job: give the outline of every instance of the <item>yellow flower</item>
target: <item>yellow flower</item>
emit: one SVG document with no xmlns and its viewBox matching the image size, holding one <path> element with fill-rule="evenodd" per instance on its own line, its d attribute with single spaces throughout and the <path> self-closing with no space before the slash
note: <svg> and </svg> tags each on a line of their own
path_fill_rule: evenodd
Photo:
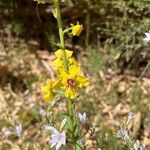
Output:
<svg viewBox="0 0 150 150">
<path fill-rule="evenodd" d="M 64 93 L 67 98 L 72 99 L 76 98 L 78 95 L 78 89 L 83 87 L 85 86 L 89 83 L 89 79 L 85 77 L 80 75 L 80 67 L 77 65 L 72 65 L 71 67 L 70 65 L 68 72 L 67 72 L 62 69 L 59 70 L 59 72 L 58 76 L 60 79 L 62 86 L 62 87 L 65 91 L 65 93 Z"/>
<path fill-rule="evenodd" d="M 52 63 L 54 68 L 57 70 L 59 70 L 61 67 L 63 70 L 64 66 L 64 61 L 61 59 L 55 59 Z M 75 59 L 71 57 L 71 58 L 68 59 L 68 66 L 75 65 L 76 64 L 77 66 L 77 63 Z"/>
<path fill-rule="evenodd" d="M 78 95 L 78 91 L 77 93 L 76 89 L 72 88 L 69 87 L 65 92 L 65 96 L 66 98 L 73 99 L 77 97 Z"/>
<path fill-rule="evenodd" d="M 55 54 L 57 58 L 52 62 L 53 65 L 56 70 L 61 69 L 59 68 L 64 68 L 64 54 L 63 50 L 60 49 L 56 51 Z M 71 57 L 73 53 L 73 51 L 67 50 L 65 50 L 66 56 L 67 65 L 70 66 L 73 64 L 77 64 L 77 63 L 73 57 Z"/>
<path fill-rule="evenodd" d="M 83 29 L 83 26 L 78 23 L 76 24 L 78 25 L 73 25 L 72 28 L 72 35 L 75 36 L 79 36 Z"/>
<path fill-rule="evenodd" d="M 41 86 L 41 90 L 44 94 L 43 93 L 43 98 L 46 100 L 51 100 L 55 97 L 55 93 L 56 91 L 59 87 L 59 81 L 58 80 L 56 81 L 51 81 L 49 78 L 46 82 L 46 85 L 42 87 Z"/>
<path fill-rule="evenodd" d="M 52 63 L 53 67 L 57 70 L 60 68 L 64 67 L 64 63 L 62 59 L 55 59 Z"/>
<path fill-rule="evenodd" d="M 33 0 L 35 1 L 39 4 L 45 4 L 47 2 L 44 0 Z"/>
<path fill-rule="evenodd" d="M 64 57 L 64 51 L 61 49 L 60 49 L 56 51 L 55 54 L 58 59 L 63 59 Z M 73 53 L 73 51 L 67 50 L 65 50 L 66 58 L 67 59 L 71 57 Z"/>
</svg>

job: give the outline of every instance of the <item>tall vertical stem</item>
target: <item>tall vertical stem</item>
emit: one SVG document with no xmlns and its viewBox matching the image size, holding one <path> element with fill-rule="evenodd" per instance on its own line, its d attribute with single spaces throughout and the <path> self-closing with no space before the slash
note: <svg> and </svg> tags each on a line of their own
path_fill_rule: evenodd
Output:
<svg viewBox="0 0 150 150">
<path fill-rule="evenodd" d="M 62 48 L 65 48 L 64 43 L 64 39 L 63 30 L 61 18 L 60 9 L 59 4 L 59 0 L 54 0 L 54 2 L 56 9 L 56 13 L 55 11 L 56 15 L 57 23 L 58 23 L 59 33 L 60 41 Z"/>
<path fill-rule="evenodd" d="M 65 69 L 68 73 L 68 62 L 65 50 L 64 34 L 62 24 L 60 11 L 59 0 L 54 0 L 55 7 L 56 11 L 55 10 L 57 22 L 59 31 L 59 36 L 60 40 L 61 48 L 63 50 L 64 58 L 63 56 L 64 66 Z M 68 99 L 67 102 L 68 100 L 68 112 L 72 121 L 71 120 L 72 124 L 72 129 L 74 125 L 74 115 L 72 105 L 72 100 Z M 72 144 L 74 144 L 73 146 L 73 150 L 76 150 L 76 141 Z M 72 132 L 72 136 L 73 140 L 75 140 L 74 137 L 74 129 L 70 132 Z"/>
<path fill-rule="evenodd" d="M 61 16 L 60 11 L 59 0 L 54 0 L 55 8 L 56 8 L 56 12 L 54 13 L 56 13 L 56 17 L 59 31 L 59 34 L 61 47 L 64 53 L 64 59 L 63 57 L 64 62 L 64 66 L 66 71 L 68 71 L 68 61 L 66 55 L 65 49 L 64 38 L 64 34 L 62 24 Z"/>
</svg>

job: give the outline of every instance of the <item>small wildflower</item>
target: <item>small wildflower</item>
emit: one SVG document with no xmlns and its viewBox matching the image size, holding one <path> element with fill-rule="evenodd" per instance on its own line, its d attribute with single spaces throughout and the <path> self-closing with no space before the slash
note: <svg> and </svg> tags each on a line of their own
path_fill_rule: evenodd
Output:
<svg viewBox="0 0 150 150">
<path fill-rule="evenodd" d="M 59 149 L 61 146 L 66 144 L 66 137 L 65 132 L 60 132 L 55 129 L 54 131 L 53 129 L 53 132 L 51 136 L 51 141 L 50 139 L 49 143 L 51 146 L 51 148 L 55 146 L 56 148 L 56 150 L 60 150 Z"/>
<path fill-rule="evenodd" d="M 79 113 L 78 116 L 81 123 L 85 124 L 87 120 L 87 117 L 85 111 L 83 114 Z"/>
<path fill-rule="evenodd" d="M 69 64 L 67 65 L 69 66 L 74 63 L 76 62 L 74 58 L 71 57 L 73 53 L 73 51 L 67 50 L 65 50 L 65 55 L 67 56 L 64 56 L 64 51 L 60 49 L 55 52 L 56 59 L 52 62 L 54 63 L 52 63 L 55 69 L 58 70 L 59 68 L 63 68 L 64 70 L 64 57 L 66 57 L 66 61 L 67 60 Z"/>
<path fill-rule="evenodd" d="M 73 99 L 77 97 L 78 95 L 78 88 L 81 88 L 88 85 L 89 81 L 88 78 L 85 77 L 80 75 L 80 67 L 77 65 L 74 65 L 70 66 L 68 71 L 67 72 L 62 69 L 59 70 L 59 75 L 58 75 L 60 79 L 62 86 L 65 91 L 65 97 L 70 98 L 68 99 Z"/>
<path fill-rule="evenodd" d="M 3 128 L 2 131 L 4 137 L 7 137 L 13 133 L 7 128 Z"/>
<path fill-rule="evenodd" d="M 72 35 L 75 36 L 79 36 L 81 33 L 83 29 L 83 26 L 78 23 L 77 24 L 72 26 Z"/>
<path fill-rule="evenodd" d="M 134 144 L 132 148 L 129 149 L 132 150 L 146 150 L 146 146 L 142 144 L 142 146 L 139 141 L 138 139 L 135 144 Z"/>
<path fill-rule="evenodd" d="M 58 59 L 55 59 L 52 63 L 55 69 L 58 70 L 61 68 L 64 69 L 64 61 L 62 59 L 56 58 Z M 77 65 L 77 63 L 74 58 L 70 57 L 69 59 L 68 57 L 68 66 L 75 65 Z"/>
<path fill-rule="evenodd" d="M 146 150 L 146 146 L 142 144 L 140 147 L 140 150 Z"/>
<path fill-rule="evenodd" d="M 60 49 L 56 51 L 55 54 L 57 58 L 62 59 L 64 58 L 64 53 L 62 49 Z M 66 58 L 67 59 L 71 57 L 73 53 L 73 51 L 67 50 L 65 50 Z"/>
<path fill-rule="evenodd" d="M 123 140 L 127 141 L 131 138 L 129 138 L 128 130 L 127 129 L 123 129 L 121 126 L 121 129 L 117 131 L 116 136 L 118 138 L 125 139 Z"/>
<path fill-rule="evenodd" d="M 48 80 L 46 81 L 47 85 L 43 86 L 41 89 L 44 94 L 43 97 L 45 100 L 52 100 L 55 96 L 55 90 L 57 90 L 59 82 L 60 81 L 54 81 Z"/>
<path fill-rule="evenodd" d="M 145 33 L 146 36 L 143 40 L 146 42 L 150 42 L 150 31 Z"/>
<path fill-rule="evenodd" d="M 127 120 L 127 124 L 131 123 L 135 117 L 135 113 L 131 112 L 129 112 L 128 115 Z"/>
<path fill-rule="evenodd" d="M 64 63 L 62 59 L 57 59 L 59 58 L 55 59 L 52 63 L 54 68 L 57 70 L 60 68 L 64 68 Z"/>
<path fill-rule="evenodd" d="M 16 124 L 15 131 L 14 133 L 18 136 L 20 137 L 22 132 L 22 125 L 20 124 L 18 125 L 17 126 Z"/>
<path fill-rule="evenodd" d="M 39 113 L 41 117 L 45 117 L 47 112 L 45 110 L 41 108 L 39 109 Z"/>
</svg>

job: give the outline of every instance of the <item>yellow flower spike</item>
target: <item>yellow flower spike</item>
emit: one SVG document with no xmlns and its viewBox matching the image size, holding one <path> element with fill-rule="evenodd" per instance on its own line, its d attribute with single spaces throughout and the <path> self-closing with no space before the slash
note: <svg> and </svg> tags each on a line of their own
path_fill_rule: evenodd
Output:
<svg viewBox="0 0 150 150">
<path fill-rule="evenodd" d="M 59 87 L 59 81 L 52 81 L 48 79 L 46 82 L 46 85 L 42 87 L 41 88 L 42 93 L 43 91 L 43 96 L 44 100 L 51 100 L 55 97 L 55 93 L 54 93 Z"/>
<path fill-rule="evenodd" d="M 62 49 L 60 49 L 56 51 L 55 54 L 57 58 L 62 59 L 64 58 L 64 53 Z M 73 53 L 73 51 L 67 50 L 65 50 L 66 55 L 66 59 L 67 59 L 71 57 Z"/>
<path fill-rule="evenodd" d="M 72 35 L 75 36 L 79 36 L 81 33 L 83 29 L 83 26 L 78 23 L 76 24 L 78 25 L 73 25 L 72 28 Z"/>
<path fill-rule="evenodd" d="M 62 85 L 62 87 L 65 91 L 65 93 L 64 93 L 67 98 L 72 99 L 76 98 L 78 95 L 78 89 L 88 85 L 89 81 L 89 79 L 85 77 L 80 75 L 80 69 L 79 65 L 73 65 L 70 67 L 69 68 L 68 72 L 67 72 L 60 68 L 59 71 L 58 76 Z"/>
</svg>

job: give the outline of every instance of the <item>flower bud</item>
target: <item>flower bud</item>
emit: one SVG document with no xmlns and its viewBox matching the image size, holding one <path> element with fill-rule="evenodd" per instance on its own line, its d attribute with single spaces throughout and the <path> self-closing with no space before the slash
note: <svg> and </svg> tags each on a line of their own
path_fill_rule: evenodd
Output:
<svg viewBox="0 0 150 150">
<path fill-rule="evenodd" d="M 79 36 L 81 33 L 83 29 L 83 26 L 78 23 L 76 24 L 78 25 L 73 25 L 72 28 L 72 35 L 75 36 Z"/>
<path fill-rule="evenodd" d="M 63 118 L 63 120 L 60 127 L 60 131 L 63 129 L 67 121 L 66 117 L 64 120 Z"/>
</svg>

